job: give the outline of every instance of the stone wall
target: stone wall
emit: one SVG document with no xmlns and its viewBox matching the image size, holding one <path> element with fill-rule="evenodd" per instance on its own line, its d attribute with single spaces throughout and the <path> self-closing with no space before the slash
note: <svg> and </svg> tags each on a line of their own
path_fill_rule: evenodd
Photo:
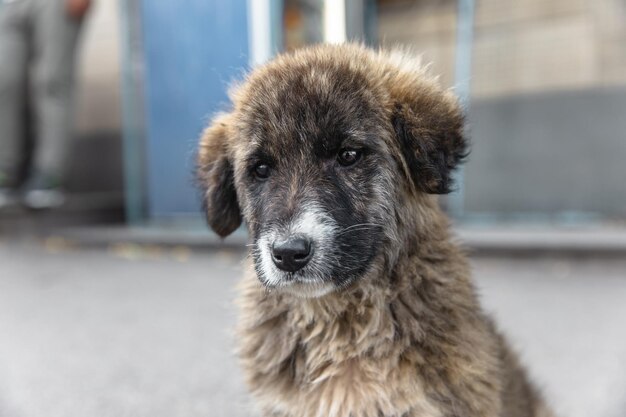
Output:
<svg viewBox="0 0 626 417">
<path fill-rule="evenodd" d="M 474 96 L 495 96 L 544 91 L 626 85 L 626 3 L 620 0 L 598 0 L 594 1 L 574 0 L 476 0 L 472 87 Z M 399 1 L 387 0 L 379 2 L 379 38 L 384 45 L 397 44 L 410 45 L 432 63 L 433 72 L 441 75 L 442 82 L 447 86 L 454 83 L 454 51 L 456 30 L 457 2 L 449 0 L 433 0 Z"/>
</svg>

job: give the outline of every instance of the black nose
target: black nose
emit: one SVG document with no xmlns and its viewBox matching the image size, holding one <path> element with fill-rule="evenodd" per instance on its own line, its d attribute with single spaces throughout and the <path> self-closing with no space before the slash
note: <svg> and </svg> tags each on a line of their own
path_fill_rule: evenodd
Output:
<svg viewBox="0 0 626 417">
<path fill-rule="evenodd" d="M 301 236 L 294 236 L 283 240 L 277 239 L 272 246 L 272 258 L 275 265 L 280 269 L 289 272 L 294 272 L 302 268 L 308 263 L 311 258 L 312 253 L 310 240 Z"/>
</svg>

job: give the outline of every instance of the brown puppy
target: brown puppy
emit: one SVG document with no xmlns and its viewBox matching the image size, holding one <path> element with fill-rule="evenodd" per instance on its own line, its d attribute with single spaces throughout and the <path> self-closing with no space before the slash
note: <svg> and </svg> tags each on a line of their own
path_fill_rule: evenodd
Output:
<svg viewBox="0 0 626 417">
<path fill-rule="evenodd" d="M 471 281 L 467 260 L 450 239 L 447 222 L 434 195 L 449 192 L 451 172 L 466 154 L 462 113 L 452 93 L 441 90 L 433 80 L 401 54 L 378 52 L 356 45 L 312 47 L 281 56 L 250 74 L 231 94 L 234 107 L 230 113 L 219 116 L 203 134 L 199 152 L 199 169 L 209 224 L 221 237 L 229 234 L 245 220 L 253 248 L 241 293 L 240 354 L 248 383 L 265 416 L 298 417 L 534 417 L 550 415 L 504 341 L 479 306 Z"/>
</svg>

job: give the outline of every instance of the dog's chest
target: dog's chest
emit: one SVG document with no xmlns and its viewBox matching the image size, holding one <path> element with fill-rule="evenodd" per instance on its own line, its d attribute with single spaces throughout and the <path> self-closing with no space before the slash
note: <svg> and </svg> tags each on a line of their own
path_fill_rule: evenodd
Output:
<svg viewBox="0 0 626 417">
<path fill-rule="evenodd" d="M 279 411 L 286 416 L 311 417 L 333 416 L 340 417 L 360 416 L 365 417 L 418 417 L 438 417 L 440 413 L 435 405 L 426 395 L 414 369 L 410 370 L 401 366 L 391 369 L 384 358 L 360 357 L 337 363 L 327 363 L 309 373 L 305 370 L 298 376 L 298 370 L 284 377 L 291 378 L 294 383 L 274 398 L 273 411 Z"/>
<path fill-rule="evenodd" d="M 253 388 L 262 408 L 270 415 L 289 417 L 381 417 L 436 417 L 441 415 L 435 403 L 425 395 L 421 381 L 417 378 L 416 371 L 402 365 L 392 368 L 385 358 L 376 358 L 361 357 L 338 362 L 322 361 L 317 367 L 311 364 L 319 359 L 312 357 L 307 358 L 306 353 L 298 353 L 298 358 L 292 359 L 291 368 L 283 367 L 275 377 L 269 377 Z"/>
<path fill-rule="evenodd" d="M 331 318 L 304 314 L 292 309 L 288 309 L 269 320 L 261 322 L 255 326 L 246 326 L 240 335 L 242 345 L 241 356 L 250 387 L 260 405 L 268 414 L 289 417 L 354 417 L 410 417 L 414 416 L 435 417 L 440 415 L 435 404 L 425 393 L 424 384 L 419 375 L 415 359 L 403 356 L 403 348 L 395 345 L 392 319 L 384 315 L 363 316 L 352 311 Z M 243 303 L 251 308 L 244 315 L 250 317 L 259 314 L 258 306 L 264 302 L 258 299 L 253 303 Z"/>
</svg>

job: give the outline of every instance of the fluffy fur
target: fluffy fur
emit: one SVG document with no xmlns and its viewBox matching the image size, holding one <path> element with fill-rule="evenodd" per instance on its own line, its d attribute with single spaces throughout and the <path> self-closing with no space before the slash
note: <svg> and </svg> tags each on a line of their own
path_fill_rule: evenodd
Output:
<svg viewBox="0 0 626 417">
<path fill-rule="evenodd" d="M 238 335 L 239 353 L 248 384 L 265 417 L 547 417 L 551 415 L 527 379 L 516 358 L 479 305 L 471 282 L 467 259 L 451 241 L 446 220 L 435 197 L 451 189 L 451 172 L 466 154 L 462 112 L 452 93 L 441 90 L 433 79 L 404 55 L 394 52 L 377 52 L 358 45 L 316 46 L 283 55 L 251 73 L 244 82 L 232 90 L 233 110 L 217 117 L 201 138 L 198 170 L 209 224 L 221 237 L 229 234 L 245 220 L 250 236 L 252 250 L 239 301 L 241 313 Z M 309 236 L 315 248 L 313 258 L 301 271 L 287 273 L 275 267 L 270 254 L 273 239 L 298 234 Z M 358 161 L 348 166 L 340 158 L 346 150 L 358 153 Z M 261 164 L 270 170 L 268 176 L 255 174 Z"/>
</svg>

